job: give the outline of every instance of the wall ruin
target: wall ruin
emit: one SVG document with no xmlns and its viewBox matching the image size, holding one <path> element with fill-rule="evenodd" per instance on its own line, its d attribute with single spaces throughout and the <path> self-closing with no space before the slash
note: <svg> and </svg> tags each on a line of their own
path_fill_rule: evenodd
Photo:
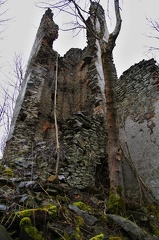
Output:
<svg viewBox="0 0 159 240">
<path fill-rule="evenodd" d="M 57 106 L 57 117 L 59 130 L 60 150 L 60 171 L 59 180 L 64 184 L 73 188 L 94 190 L 98 189 L 106 192 L 109 188 L 108 166 L 107 157 L 107 133 L 105 121 L 105 101 L 100 86 L 97 68 L 97 47 L 94 39 L 91 35 L 87 34 L 88 40 L 88 45 L 84 50 L 78 49 L 71 49 L 62 57 L 55 51 L 52 48 L 53 41 L 58 37 L 58 27 L 52 19 L 53 15 L 48 8 L 42 19 L 31 54 L 22 88 L 16 104 L 10 132 L 4 154 L 4 160 L 7 165 L 15 168 L 15 173 L 20 176 L 30 177 L 31 174 L 40 181 L 48 179 L 50 175 L 54 174 L 57 154 L 55 134 L 54 109 L 54 99 L 56 70 L 58 73 Z M 144 60 L 128 69 L 120 78 L 116 85 L 121 146 L 124 154 L 123 163 L 125 188 L 127 197 L 133 197 L 138 200 L 141 193 L 140 189 L 144 187 L 157 201 L 159 197 L 159 179 L 158 175 L 159 163 L 159 137 L 158 133 L 159 123 L 158 114 L 159 110 L 158 103 L 159 69 L 155 64 L 154 59 L 146 61 Z"/>
<path fill-rule="evenodd" d="M 16 174 L 23 175 L 24 171 L 19 171 L 23 165 L 25 171 L 29 176 L 31 170 L 33 175 L 46 180 L 51 174 L 55 174 L 56 156 L 55 122 L 54 119 L 54 99 L 56 70 L 58 74 L 57 105 L 57 119 L 59 131 L 60 149 L 60 179 L 69 186 L 80 189 L 91 188 L 102 185 L 109 185 L 108 174 L 103 181 L 103 174 L 108 173 L 107 160 L 107 137 L 104 121 L 105 115 L 103 98 L 100 87 L 98 73 L 96 67 L 96 48 L 94 43 L 94 39 L 88 36 L 89 44 L 84 50 L 78 49 L 71 49 L 61 58 L 58 53 L 52 49 L 52 44 L 58 35 L 58 27 L 52 19 L 53 15 L 48 8 L 43 17 L 33 47 L 25 77 L 21 91 L 17 101 L 11 126 L 11 129 L 4 154 L 4 158 L 8 165 L 14 165 Z"/>
<path fill-rule="evenodd" d="M 159 164 L 159 128 L 159 118 L 158 114 L 159 104 L 159 96 L 158 92 L 159 88 L 159 69 L 153 58 L 149 60 L 143 60 L 126 71 L 120 78 L 116 87 L 117 93 L 118 111 L 120 127 L 120 134 L 121 144 L 126 156 L 126 161 L 133 171 L 126 168 L 125 174 L 126 176 L 127 194 L 131 195 L 133 191 L 137 199 L 141 193 L 141 192 L 134 190 L 145 188 L 145 192 L 150 193 L 159 201 L 159 180 L 158 176 Z M 138 180 L 135 180 L 136 176 Z"/>
</svg>

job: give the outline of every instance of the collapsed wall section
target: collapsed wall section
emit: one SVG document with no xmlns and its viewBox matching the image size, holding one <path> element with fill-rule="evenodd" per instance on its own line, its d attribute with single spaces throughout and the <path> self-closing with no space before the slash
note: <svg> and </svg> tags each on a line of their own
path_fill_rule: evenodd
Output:
<svg viewBox="0 0 159 240">
<path fill-rule="evenodd" d="M 34 142 L 36 137 L 36 126 L 39 121 L 39 106 L 41 101 L 45 101 L 47 99 L 42 98 L 43 94 L 46 90 L 50 91 L 48 87 L 48 74 L 51 61 L 55 66 L 55 62 L 56 52 L 52 51 L 52 46 L 53 42 L 58 36 L 58 26 L 54 23 L 52 19 L 53 15 L 50 9 L 48 9 L 42 19 L 36 37 L 32 50 L 25 75 L 18 98 L 17 99 L 10 130 L 6 147 L 4 152 L 4 156 L 13 155 L 26 150 L 32 148 Z M 49 98 L 48 100 L 48 107 L 46 113 L 50 107 Z M 52 75 L 54 75 L 54 70 L 52 65 L 52 71 Z"/>
<path fill-rule="evenodd" d="M 4 159 L 6 166 L 13 168 L 16 176 L 23 177 L 27 180 L 34 176 L 39 181 L 47 181 L 51 175 L 55 174 L 57 154 L 54 113 L 55 79 L 57 75 L 57 101 L 56 110 L 59 134 L 60 148 L 60 156 L 59 179 L 64 184 L 72 188 L 82 189 L 100 187 L 102 184 L 109 185 L 109 181 L 103 181 L 103 174 L 108 171 L 107 162 L 106 136 L 104 104 L 99 82 L 99 78 L 96 66 L 96 46 L 89 44 L 84 50 L 78 49 L 71 49 L 62 57 L 55 51 L 52 48 L 53 41 L 58 37 L 58 27 L 52 19 L 53 15 L 49 8 L 43 16 L 30 57 L 23 85 L 15 107 L 13 120 L 11 126 L 11 130 L 4 153 Z M 104 172 L 99 171 L 104 167 Z M 104 178 L 108 180 L 108 175 Z"/>
</svg>

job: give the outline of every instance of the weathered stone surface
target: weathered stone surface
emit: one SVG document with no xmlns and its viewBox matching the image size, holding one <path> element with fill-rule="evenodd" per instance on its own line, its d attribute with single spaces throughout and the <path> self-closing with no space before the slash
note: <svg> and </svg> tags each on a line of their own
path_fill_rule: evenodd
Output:
<svg viewBox="0 0 159 240">
<path fill-rule="evenodd" d="M 91 215 L 86 211 L 80 210 L 77 206 L 71 205 L 69 205 L 69 209 L 73 211 L 79 215 L 79 216 L 83 217 L 84 220 L 86 225 L 92 226 L 93 225 L 98 221 L 98 219 Z"/>
<path fill-rule="evenodd" d="M 57 153 L 55 132 L 54 109 L 54 98 L 57 61 L 58 61 L 58 70 L 57 107 L 57 119 L 59 132 L 60 150 L 60 164 L 59 173 L 64 177 L 59 180 L 71 187 L 81 189 L 103 185 L 107 192 L 106 186 L 109 186 L 108 173 L 104 184 L 103 175 L 108 172 L 107 163 L 107 133 L 105 125 L 105 114 L 103 94 L 99 81 L 104 81 L 104 79 L 99 78 L 96 63 L 96 51 L 91 43 L 83 50 L 76 48 L 70 49 L 62 58 L 52 48 L 52 44 L 58 35 L 58 26 L 53 22 L 51 10 L 47 10 L 42 19 L 31 54 L 23 85 L 16 105 L 10 132 L 6 148 L 4 154 L 5 161 L 14 166 L 14 174 L 22 177 L 25 173 L 29 178 L 29 172 L 32 177 L 38 176 L 42 180 L 47 180 L 49 176 L 55 173 Z M 19 189 L 26 185 L 25 182 L 31 180 L 25 180 L 19 185 Z M 99 175 L 99 168 L 101 170 Z"/>
<path fill-rule="evenodd" d="M 159 237 L 155 236 L 150 236 L 152 237 L 146 237 L 145 240 L 159 240 Z"/>
<path fill-rule="evenodd" d="M 111 214 L 108 214 L 107 217 L 115 222 L 127 232 L 131 239 L 134 239 L 145 240 L 145 238 L 149 235 L 133 222 L 120 216 Z"/>
<path fill-rule="evenodd" d="M 139 63 L 134 65 L 121 76 L 117 84 L 116 91 L 117 89 L 117 97 L 119 118 L 120 130 L 120 136 L 122 148 L 124 152 L 126 163 L 124 165 L 125 174 L 126 192 L 127 196 L 131 197 L 132 196 L 137 199 L 143 190 L 147 195 L 151 194 L 158 202 L 159 198 L 159 179 L 158 175 L 159 165 L 159 155 L 158 146 L 159 138 L 158 134 L 159 128 L 159 98 L 158 91 L 159 73 L 159 69 L 154 60 L 153 59 L 146 61 L 144 60 Z"/>
<path fill-rule="evenodd" d="M 10 236 L 7 232 L 5 228 L 1 225 L 0 226 L 0 239 L 3 240 L 12 240 L 12 238 Z"/>
</svg>

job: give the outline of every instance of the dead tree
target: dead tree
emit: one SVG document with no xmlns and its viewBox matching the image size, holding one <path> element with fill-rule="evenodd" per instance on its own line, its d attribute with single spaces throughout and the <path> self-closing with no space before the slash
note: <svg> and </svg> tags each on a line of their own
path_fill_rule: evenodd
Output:
<svg viewBox="0 0 159 240">
<path fill-rule="evenodd" d="M 4 79 L 0 85 L 1 97 L 2 98 L 0 108 L 0 127 L 2 132 L 3 130 L 3 134 L 0 141 L 0 149 L 2 154 L 6 141 L 9 131 L 12 117 L 16 100 L 20 90 L 24 75 L 25 69 L 25 64 L 23 59 L 22 54 L 15 54 L 15 56 L 13 60 L 13 63 L 10 67 L 10 71 L 8 74 L 4 75 Z"/>
<path fill-rule="evenodd" d="M 146 36 L 149 38 L 153 39 L 154 41 L 154 45 L 152 46 L 147 46 L 148 50 L 148 54 L 150 53 L 154 55 L 154 53 L 157 53 L 158 56 L 159 46 L 158 48 L 159 32 L 159 19 L 155 19 L 147 18 L 145 19 L 147 20 L 150 27 L 150 33 Z"/>
</svg>

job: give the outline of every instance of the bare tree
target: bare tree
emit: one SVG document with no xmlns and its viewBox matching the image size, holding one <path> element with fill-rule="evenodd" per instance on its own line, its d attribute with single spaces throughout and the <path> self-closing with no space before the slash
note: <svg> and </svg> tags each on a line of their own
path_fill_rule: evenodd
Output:
<svg viewBox="0 0 159 240">
<path fill-rule="evenodd" d="M 146 36 L 149 38 L 154 39 L 154 45 L 152 46 L 147 46 L 148 50 L 148 54 L 150 53 L 154 55 L 156 52 L 158 56 L 159 46 L 158 48 L 159 32 L 159 19 L 155 19 L 147 18 L 146 19 L 148 22 L 150 28 L 150 32 L 149 35 Z"/>
<path fill-rule="evenodd" d="M 8 95 L 5 91 L 4 93 L 2 88 L 1 90 L 1 96 L 0 111 L 0 126 L 1 128 L 1 124 L 4 119 L 5 113 L 6 113 L 7 103 Z M 8 21 L 8 19 L 3 18 L 5 14 L 6 11 L 3 11 L 2 8 L 4 4 L 5 4 L 7 0 L 0 0 L 0 40 L 4 39 L 2 37 L 3 27 L 1 30 L 1 26 L 2 28 L 4 24 L 4 22 Z M 5 140 L 3 137 L 1 140 L 0 148 L 1 150 L 1 143 L 3 146 L 2 148 L 4 147 L 5 141 Z M 0 67 L 1 69 L 1 65 Z"/>
<path fill-rule="evenodd" d="M 16 100 L 20 90 L 24 75 L 25 69 L 25 63 L 24 61 L 21 53 L 18 54 L 15 54 L 15 56 L 13 60 L 13 64 L 10 67 L 11 71 L 7 74 L 9 75 L 4 75 L 4 80 L 3 78 L 1 85 L 0 83 L 1 96 L 2 100 L 1 98 L 2 105 L 0 105 L 0 127 L 2 132 L 3 130 L 3 135 L 1 136 L 0 147 L 1 152 L 3 152 L 9 131 L 12 117 Z"/>
<path fill-rule="evenodd" d="M 100 57 L 105 83 L 105 91 L 107 115 L 106 116 L 106 123 L 108 130 L 108 148 L 109 168 L 110 188 L 110 192 L 118 196 L 118 188 L 123 189 L 123 177 L 122 173 L 121 152 L 120 144 L 119 139 L 119 130 L 117 120 L 116 96 L 115 89 L 115 82 L 117 78 L 115 66 L 113 62 L 113 50 L 115 46 L 117 37 L 118 37 L 121 27 L 121 22 L 122 22 L 120 14 L 119 0 L 114 0 L 114 7 L 116 19 L 116 24 L 114 30 L 111 34 L 108 33 L 107 26 L 105 20 L 105 16 L 103 20 L 101 19 L 101 13 L 104 15 L 103 8 L 99 4 L 100 0 L 95 1 L 65 0 L 58 1 L 56 0 L 52 0 L 48 1 L 42 1 L 41 4 L 45 4 L 45 6 L 48 6 L 53 9 L 58 11 L 58 13 L 64 12 L 71 15 L 75 20 L 71 22 L 74 24 L 73 28 L 68 29 L 81 29 L 82 27 L 86 28 L 89 33 L 96 39 L 98 47 L 98 52 Z M 87 21 L 88 15 L 90 15 L 90 20 L 92 21 Z M 100 25 L 101 21 L 103 21 L 103 26 Z M 105 5 L 105 9 L 108 10 L 107 5 Z M 109 1 L 106 2 L 109 3 Z"/>
<path fill-rule="evenodd" d="M 10 20 L 5 18 L 5 14 L 7 10 L 2 10 L 3 7 L 7 1 L 8 0 L 0 0 L 0 32 L 1 38 L 0 38 L 2 41 L 3 37 L 2 39 L 2 34 L 4 30 L 4 24 Z M 2 30 L 1 28 L 2 26 Z"/>
<path fill-rule="evenodd" d="M 9 131 L 11 120 L 13 113 L 13 111 L 18 94 L 22 83 L 25 66 L 23 59 L 22 54 L 15 54 L 15 57 L 14 57 L 12 66 L 10 68 L 10 72 L 6 74 L 2 77 L 2 73 L 1 75 L 0 88 L 0 131 L 1 129 L 0 152 L 2 153 L 5 146 L 7 135 Z M 5 2 L 6 4 L 7 0 L 0 0 L 0 34 L 1 38 L 0 39 L 3 40 L 2 33 L 4 30 L 4 24 L 10 20 L 10 19 L 5 18 L 5 14 L 7 10 L 4 10 L 3 5 L 5 8 Z"/>
</svg>

